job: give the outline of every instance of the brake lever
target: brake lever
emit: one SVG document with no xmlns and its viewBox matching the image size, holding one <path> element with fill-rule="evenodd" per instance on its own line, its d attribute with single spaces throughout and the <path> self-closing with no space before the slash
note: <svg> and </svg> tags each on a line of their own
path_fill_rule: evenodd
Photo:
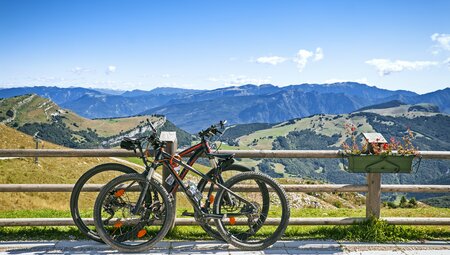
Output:
<svg viewBox="0 0 450 255">
<path fill-rule="evenodd" d="M 147 117 L 147 122 L 151 128 L 154 133 L 157 133 L 157 131 L 155 127 L 153 125 Z"/>
</svg>

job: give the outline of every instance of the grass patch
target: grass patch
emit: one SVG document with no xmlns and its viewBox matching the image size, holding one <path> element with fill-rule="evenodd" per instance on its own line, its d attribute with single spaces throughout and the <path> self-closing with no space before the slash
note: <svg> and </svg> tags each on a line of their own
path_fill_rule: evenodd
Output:
<svg viewBox="0 0 450 255">
<path fill-rule="evenodd" d="M 402 226 L 389 224 L 385 221 L 381 220 L 372 219 L 366 221 L 348 226 L 344 226 L 322 227 L 312 231 L 308 234 L 323 239 L 345 240 L 352 241 L 375 242 L 381 243 L 386 242 L 421 240 L 450 240 L 450 228 L 448 227 L 439 228 L 433 227 L 418 227 Z"/>
<path fill-rule="evenodd" d="M 75 227 L 0 227 L 0 241 L 17 240 L 81 240 L 88 239 Z"/>
<path fill-rule="evenodd" d="M 388 224 L 386 221 L 371 219 L 364 222 L 346 226 L 288 226 L 283 240 L 327 239 L 353 241 L 376 242 L 410 241 L 415 240 L 450 240 L 450 226 L 404 226 Z M 0 240 L 71 240 L 86 239 L 76 227 L 70 226 L 66 227 L 0 227 Z M 333 210 L 313 209 L 293 209 L 291 217 L 361 217 L 364 212 L 364 209 L 337 209 Z M 57 210 L 43 209 L 45 210 L 30 210 L 8 211 L 0 212 L 0 218 L 36 218 L 40 217 L 47 218 L 53 217 L 70 218 L 70 212 Z M 176 226 L 166 237 L 167 240 L 213 240 L 210 236 L 204 232 L 202 228 L 198 226 Z M 410 214 L 410 216 L 423 217 L 427 215 L 431 217 L 437 217 L 448 211 L 441 208 L 421 208 L 419 209 L 383 209 L 383 216 L 401 216 L 397 214 Z M 272 227 L 267 227 L 260 236 L 268 235 Z M 184 208 L 179 207 L 176 212 L 179 218 Z M 91 216 L 91 212 L 82 212 L 84 218 Z M 385 212 L 395 212 L 395 215 L 390 215 Z"/>
<path fill-rule="evenodd" d="M 433 226 L 427 227 L 398 226 L 389 224 L 384 221 L 369 220 L 365 222 L 347 226 L 289 226 L 286 231 L 283 240 L 299 240 L 318 239 L 344 241 L 378 242 L 381 243 L 386 242 L 424 240 L 450 240 L 450 227 L 437 227 Z M 80 233 L 76 227 L 0 227 L 0 241 L 13 240 L 84 240 L 88 239 Z M 177 226 L 164 238 L 167 240 L 213 240 L 200 226 Z"/>
</svg>

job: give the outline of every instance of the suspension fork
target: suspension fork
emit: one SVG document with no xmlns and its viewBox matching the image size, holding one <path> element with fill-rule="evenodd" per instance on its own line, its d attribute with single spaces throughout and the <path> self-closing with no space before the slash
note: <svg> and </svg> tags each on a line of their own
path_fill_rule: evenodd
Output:
<svg viewBox="0 0 450 255">
<path fill-rule="evenodd" d="M 159 149 L 155 157 L 155 160 L 151 165 L 146 167 L 147 168 L 144 174 L 146 177 L 145 185 L 144 185 L 143 189 L 142 189 L 137 202 L 135 206 L 132 210 L 131 213 L 135 215 L 136 214 L 137 214 L 142 205 L 148 190 L 150 186 L 150 182 L 152 178 L 155 171 L 156 165 L 155 161 L 156 162 L 161 158 L 161 149 Z"/>
</svg>

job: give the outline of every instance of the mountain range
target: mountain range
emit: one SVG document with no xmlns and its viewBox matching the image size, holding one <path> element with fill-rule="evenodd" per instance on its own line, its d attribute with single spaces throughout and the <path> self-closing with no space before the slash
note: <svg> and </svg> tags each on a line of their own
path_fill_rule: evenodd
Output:
<svg viewBox="0 0 450 255">
<path fill-rule="evenodd" d="M 263 123 L 233 125 L 227 128 L 221 138 L 222 148 L 234 150 L 238 149 L 257 150 L 333 150 L 342 149 L 343 141 L 352 144 L 350 137 L 346 130 L 346 126 L 350 123 L 355 124 L 357 135 L 357 141 L 362 141 L 362 133 L 369 133 L 376 132 L 380 133 L 388 140 L 394 137 L 397 141 L 401 141 L 409 128 L 416 138 L 411 141 L 417 150 L 430 151 L 450 151 L 450 115 L 438 112 L 437 107 L 431 104 L 424 104 L 408 105 L 395 100 L 391 102 L 370 106 L 348 114 L 318 114 L 302 118 L 298 118 L 275 124 L 261 124 Z M 366 175 L 351 173 L 344 171 L 344 159 L 291 158 L 287 159 L 277 158 L 269 159 L 239 159 L 244 164 L 250 165 L 274 177 L 281 177 L 311 179 L 334 183 L 347 183 L 362 184 L 366 183 Z M 419 159 L 416 159 L 412 174 L 382 174 L 382 184 L 435 184 L 450 185 L 450 167 L 447 160 L 423 160 L 418 165 Z M 437 194 L 413 194 L 418 198 L 423 198 Z M 384 194 L 386 199 L 390 194 Z"/>
<path fill-rule="evenodd" d="M 378 104 L 397 100 L 406 104 L 430 103 L 437 106 L 441 112 L 450 113 L 450 88 L 444 89 L 421 95 L 407 90 L 388 90 L 353 82 L 344 82 L 329 84 L 304 84 L 281 87 L 268 84 L 258 86 L 249 84 L 241 86 L 235 86 L 210 90 L 199 90 L 176 88 L 157 88 L 149 91 L 137 90 L 113 93 L 107 90 L 101 90 L 81 88 L 35 87 L 27 87 L 0 89 L 0 97 L 8 97 L 32 93 L 48 98 L 64 108 L 69 109 L 84 117 L 91 118 L 102 118 L 152 114 L 159 114 L 164 115 L 178 126 L 189 132 L 196 132 L 208 125 L 222 119 L 227 119 L 231 124 L 256 122 L 265 123 L 275 123 L 316 114 L 338 114 L 349 113 L 370 105 Z"/>
<path fill-rule="evenodd" d="M 450 150 L 450 114 L 440 113 L 437 106 L 428 103 L 406 104 L 398 100 L 393 100 L 358 109 L 350 113 L 340 114 L 317 114 L 275 123 L 260 123 L 234 124 L 227 128 L 221 138 L 223 149 L 243 149 L 306 150 L 339 149 L 342 143 L 349 139 L 345 126 L 349 122 L 354 123 L 359 132 L 381 132 L 387 139 L 394 137 L 401 139 L 408 127 L 417 136 L 413 144 L 421 150 Z M 131 136 L 143 131 L 146 118 L 164 119 L 165 123 L 161 130 L 176 131 L 180 147 L 190 145 L 195 137 L 179 128 L 163 116 L 147 115 L 119 118 L 88 119 L 60 107 L 52 101 L 34 94 L 0 99 L 0 122 L 32 136 L 37 131 L 43 140 L 74 148 L 92 148 L 116 146 L 123 136 Z M 336 159 L 237 159 L 244 164 L 276 177 L 297 177 L 335 183 L 353 183 L 360 184 L 365 182 L 365 176 L 361 174 L 353 174 L 343 171 L 342 162 Z M 440 160 L 425 160 L 414 174 L 383 174 L 383 183 L 438 184 L 450 184 L 448 162 Z M 256 97 L 258 95 L 227 97 L 237 101 L 230 101 L 229 108 L 232 111 L 242 97 Z M 328 99 L 337 101 L 345 99 L 337 96 L 343 94 L 335 94 L 334 98 L 330 96 Z M 334 95 L 331 92 L 322 95 Z M 349 111 L 352 109 L 342 109 L 342 111 Z M 318 94 L 318 92 L 304 92 Z M 266 95 L 265 99 L 271 97 Z"/>
<path fill-rule="evenodd" d="M 0 124 L 5 124 L 18 130 L 30 135 L 38 134 L 41 139 L 55 143 L 64 146 L 74 148 L 88 148 L 111 147 L 117 146 L 124 136 L 134 136 L 149 130 L 146 120 L 149 119 L 153 122 L 163 123 L 159 130 L 163 131 L 177 131 L 178 144 L 185 146 L 190 144 L 192 139 L 191 135 L 185 131 L 178 128 L 172 123 L 162 116 L 146 115 L 118 118 L 90 119 L 82 117 L 71 111 L 62 108 L 49 99 L 41 97 L 35 94 L 26 94 L 24 95 L 0 99 Z"/>
</svg>

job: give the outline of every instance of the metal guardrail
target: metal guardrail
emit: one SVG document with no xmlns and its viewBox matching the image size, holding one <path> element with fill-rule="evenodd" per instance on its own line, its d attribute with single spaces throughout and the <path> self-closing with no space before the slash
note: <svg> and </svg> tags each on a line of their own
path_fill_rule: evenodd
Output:
<svg viewBox="0 0 450 255">
<path fill-rule="evenodd" d="M 369 173 L 367 185 L 326 184 L 320 185 L 283 185 L 287 192 L 366 192 L 367 196 L 366 203 L 366 217 L 373 216 L 380 218 L 380 196 L 381 192 L 409 192 L 432 193 L 446 193 L 450 192 L 450 185 L 381 185 L 381 174 L 377 173 Z M 134 152 L 130 151 L 110 149 L 72 149 L 60 150 L 44 149 L 40 150 L 30 149 L 0 149 L 0 157 L 133 157 L 137 156 Z M 337 150 L 223 150 L 219 153 L 234 153 L 237 158 L 341 158 L 341 153 Z M 69 184 L 0 184 L 0 192 L 71 192 L 73 185 Z M 58 226 L 73 225 L 72 219 L 50 218 L 36 218 L 28 219 L 0 219 L 0 226 Z M 347 225 L 364 220 L 367 218 L 291 218 L 290 225 Z M 392 224 L 413 225 L 450 225 L 450 218 L 410 218 L 381 218 Z M 420 154 L 423 159 L 450 159 L 450 152 L 446 151 L 421 151 Z M 195 219 L 178 218 L 175 225 L 195 225 Z M 98 191 L 102 185 L 88 185 L 85 191 Z M 276 225 L 276 221 L 268 219 L 268 223 Z M 251 190 L 253 187 L 242 187 L 242 190 Z"/>
</svg>

